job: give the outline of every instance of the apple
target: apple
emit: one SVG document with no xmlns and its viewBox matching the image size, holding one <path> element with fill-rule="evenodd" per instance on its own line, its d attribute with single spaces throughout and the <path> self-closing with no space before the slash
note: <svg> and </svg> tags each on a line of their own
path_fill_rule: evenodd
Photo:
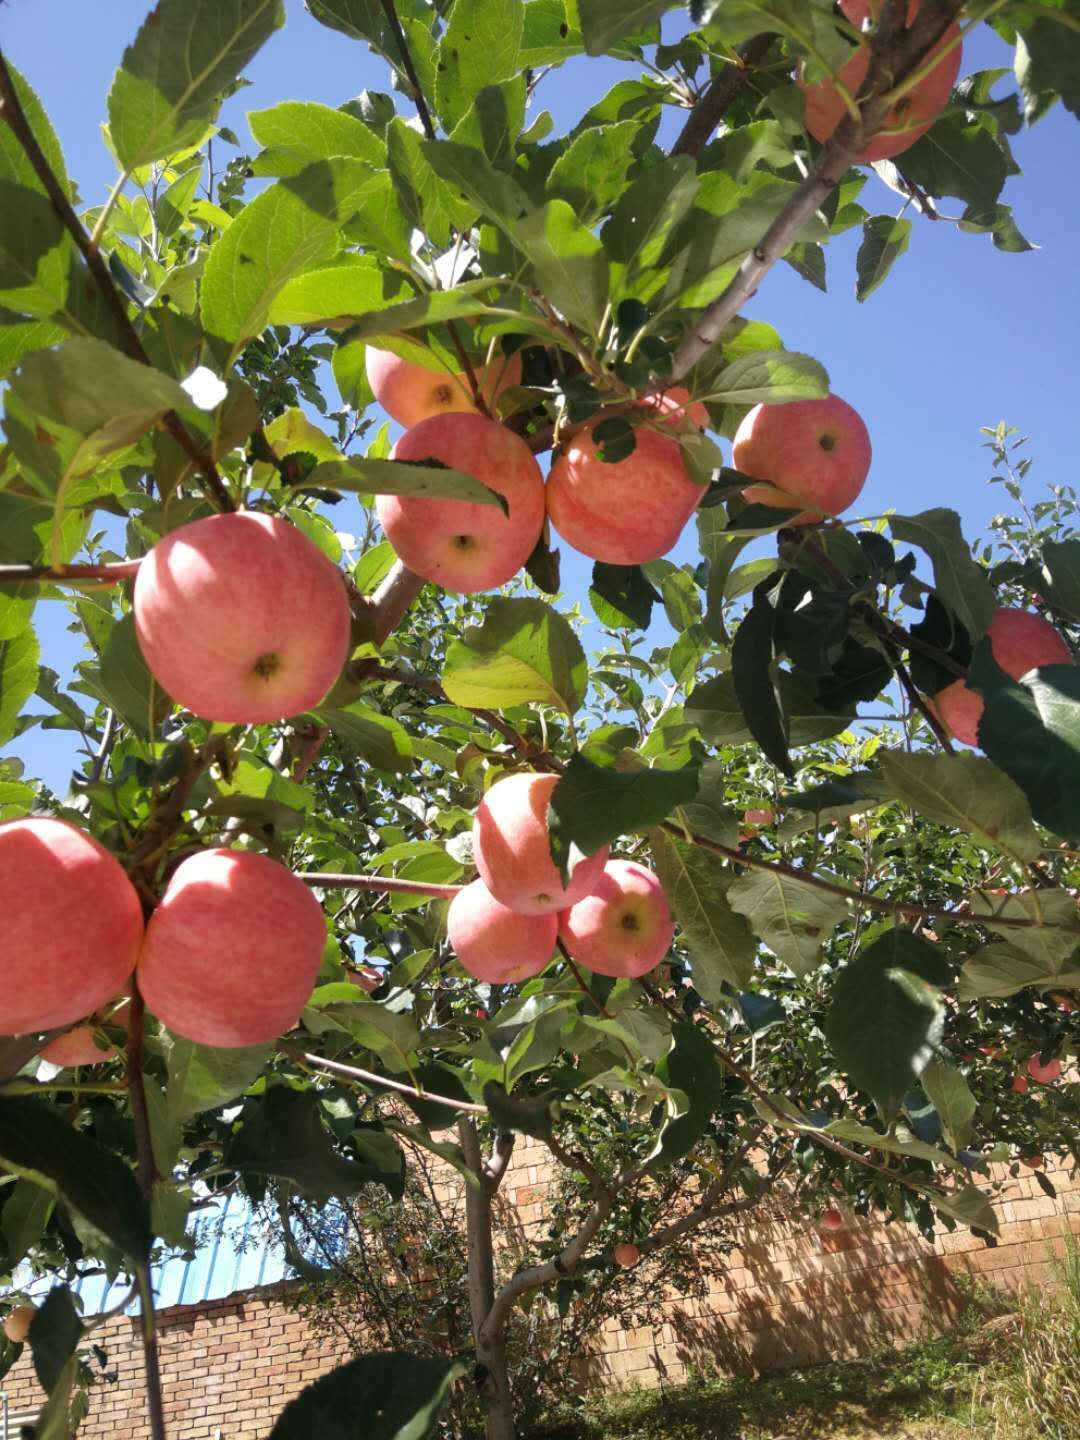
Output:
<svg viewBox="0 0 1080 1440">
<path fill-rule="evenodd" d="M 417 574 L 451 592 L 466 594 L 497 588 L 513 577 L 529 558 L 540 537 L 544 521 L 544 478 L 527 444 L 511 430 L 475 413 L 451 413 L 428 418 L 405 432 L 393 450 L 393 459 L 416 462 L 433 460 L 469 474 L 509 502 L 508 516 L 500 507 L 453 499 L 384 495 L 377 497 L 377 514 L 387 537 L 401 560 Z"/>
<path fill-rule="evenodd" d="M 5 1335 L 10 1342 L 21 1345 L 27 1340 L 32 1323 L 36 1314 L 36 1307 L 28 1305 L 21 1305 L 15 1307 L 8 1313 L 3 1322 L 3 1330 Z"/>
<path fill-rule="evenodd" d="M 566 887 L 551 856 L 547 806 L 560 777 L 556 775 L 520 773 L 502 778 L 486 793 L 475 814 L 473 830 L 473 849 L 476 866 L 487 889 L 501 904 L 521 914 L 534 915 L 557 912 L 569 908 L 593 891 L 602 874 L 609 855 L 607 846 L 576 864 Z"/>
<path fill-rule="evenodd" d="M 117 1048 L 108 1044 L 104 1049 L 95 1042 L 95 1026 L 83 1024 L 55 1038 L 39 1052 L 39 1058 L 53 1065 L 66 1068 L 95 1064 L 117 1057 Z"/>
<path fill-rule="evenodd" d="M 613 1258 L 617 1265 L 624 1268 L 634 1267 L 640 1260 L 640 1250 L 636 1245 L 630 1242 L 621 1242 L 614 1247 Z"/>
<path fill-rule="evenodd" d="M 688 418 L 698 429 L 705 430 L 709 425 L 709 413 L 704 403 L 699 401 L 691 402 L 689 391 L 683 387 L 674 386 L 643 398 L 642 407 L 654 409 L 657 413 L 653 418 L 672 428 L 678 427 L 684 419 Z"/>
<path fill-rule="evenodd" d="M 1011 1089 L 1016 1093 L 1023 1094 L 1027 1094 L 1029 1090 L 1029 1081 L 1027 1076 L 1018 1073 L 1013 1079 L 1011 1083 Z"/>
<path fill-rule="evenodd" d="M 134 886 L 116 859 L 87 832 L 53 817 L 31 817 L 0 823 L 0 913 L 4 918 L 0 965 L 0 1034 L 32 1033 L 67 1026 L 84 1019 L 114 996 L 134 970 L 144 929 L 142 907 Z"/>
<path fill-rule="evenodd" d="M 652 871 L 636 862 L 617 859 L 609 860 L 593 892 L 559 916 L 559 932 L 571 956 L 592 972 L 612 977 L 638 978 L 654 968 L 670 948 L 675 928 L 660 881 Z"/>
<path fill-rule="evenodd" d="M 382 972 L 370 966 L 360 966 L 356 971 L 347 971 L 344 978 L 369 994 L 374 992 L 382 984 L 384 977 Z"/>
<path fill-rule="evenodd" d="M 922 63 L 938 62 L 888 113 L 882 127 L 856 157 L 861 163 L 868 164 L 900 154 L 907 149 L 928 130 L 947 105 L 961 66 L 960 28 L 953 22 Z M 801 65 L 796 79 L 805 96 L 805 125 L 811 135 L 822 144 L 830 138 L 847 112 L 843 97 L 835 82 L 829 77 L 809 86 L 803 81 Z M 855 49 L 836 77 L 853 98 L 857 95 L 866 77 L 870 62 L 869 48 L 864 45 Z M 861 28 L 870 14 L 869 0 L 840 0 L 842 11 L 851 23 Z M 919 0 L 910 0 L 907 19 L 908 28 L 913 24 L 919 10 Z"/>
<path fill-rule="evenodd" d="M 836 515 L 851 505 L 861 492 L 869 470 L 872 455 L 869 433 L 858 412 L 840 397 L 832 394 L 823 399 L 754 406 L 744 417 L 733 440 L 733 466 L 744 475 L 768 483 L 746 487 L 742 494 L 747 501 L 785 510 L 812 505 L 795 516 L 787 524 L 796 525 L 818 522 L 826 515 Z"/>
<path fill-rule="evenodd" d="M 1059 1059 L 1053 1058 L 1044 1065 L 1037 1054 L 1027 1060 L 1027 1071 L 1032 1079 L 1041 1084 L 1048 1084 L 1057 1080 L 1061 1074 L 1061 1063 Z"/>
<path fill-rule="evenodd" d="M 408 361 L 390 352 L 368 345 L 365 354 L 365 367 L 368 380 L 377 401 L 391 417 L 407 429 L 433 416 L 455 413 L 477 413 L 470 388 L 464 373 L 430 369 Z M 498 357 L 488 365 L 474 367 L 481 395 L 491 409 L 504 391 L 521 383 L 522 365 L 520 351 L 508 357 Z"/>
<path fill-rule="evenodd" d="M 745 824 L 760 827 L 770 826 L 774 822 L 775 816 L 771 809 L 751 809 L 744 813 L 743 820 Z"/>
<path fill-rule="evenodd" d="M 1020 1163 L 1032 1170 L 1037 1170 L 1043 1168 L 1044 1164 L 1044 1157 L 1040 1155 L 1032 1156 L 1020 1156 Z"/>
<path fill-rule="evenodd" d="M 593 435 L 597 421 L 578 430 L 550 467 L 547 488 L 547 514 L 561 537 L 582 554 L 607 564 L 632 565 L 658 559 L 671 550 L 706 492 L 704 487 L 693 482 L 676 441 L 644 425 L 635 429 L 636 449 L 622 461 L 606 462 L 601 459 Z"/>
<path fill-rule="evenodd" d="M 550 961 L 555 951 L 559 919 L 554 913 L 525 915 L 509 909 L 492 896 L 479 878 L 463 888 L 451 901 L 447 917 L 448 939 L 464 969 L 477 980 L 497 984 L 519 983 L 541 972 Z"/>
<path fill-rule="evenodd" d="M 1030 612 L 1009 608 L 999 608 L 994 611 L 986 633 L 994 660 L 1015 681 L 1030 671 L 1045 665 L 1068 665 L 1072 663 L 1071 652 L 1055 628 L 1043 618 Z M 985 706 L 984 698 L 959 678 L 933 696 L 931 702 L 935 714 L 956 739 L 971 746 L 978 745 L 978 728 Z"/>
<path fill-rule="evenodd" d="M 184 525 L 163 538 L 140 564 L 134 588 L 135 629 L 142 653 L 155 679 L 174 700 L 200 718 L 232 724 L 274 722 L 307 710 L 320 702 L 337 679 L 348 655 L 351 623 L 349 603 L 341 574 L 326 556 L 292 524 L 267 514 L 249 512 L 217 515 Z"/>
<path fill-rule="evenodd" d="M 845 1225 L 844 1218 L 841 1212 L 835 1208 L 827 1208 L 821 1212 L 820 1221 L 820 1226 L 822 1230 L 829 1232 L 836 1232 L 842 1230 Z"/>
<path fill-rule="evenodd" d="M 321 907 L 305 884 L 277 861 L 252 851 L 207 848 L 179 864 L 149 922 L 137 972 L 138 984 L 148 1007 L 169 1030 L 196 1043 L 220 1047 L 241 1047 L 269 1042 L 294 1026 L 311 992 L 321 964 L 327 933 Z"/>
</svg>

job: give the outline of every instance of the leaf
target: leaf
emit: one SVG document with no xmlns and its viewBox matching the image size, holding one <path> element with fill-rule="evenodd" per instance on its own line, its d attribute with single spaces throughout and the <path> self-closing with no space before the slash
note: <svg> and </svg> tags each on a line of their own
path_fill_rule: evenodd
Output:
<svg viewBox="0 0 1080 1440">
<path fill-rule="evenodd" d="M 1041 839 L 1031 819 L 1030 807 L 1018 786 L 990 761 L 970 754 L 907 753 L 898 750 L 881 752 L 881 766 L 892 791 L 922 815 L 946 825 L 969 832 L 982 843 L 997 848 L 1022 864 L 1036 859 L 1041 849 Z"/>
<path fill-rule="evenodd" d="M 992 207 L 998 201 L 1010 168 L 1009 157 L 986 123 L 971 123 L 961 107 L 937 120 L 928 133 L 903 153 L 896 163 L 906 179 L 933 197 L 954 196 L 981 209 Z"/>
<path fill-rule="evenodd" d="M 624 628 L 647 629 L 650 623 L 653 605 L 661 598 L 645 575 L 640 565 L 622 566 L 595 561 L 589 595 L 594 612 L 601 624 L 611 628 Z"/>
<path fill-rule="evenodd" d="M 39 1410 L 32 1433 L 35 1440 L 75 1440 L 71 1412 L 71 1400 L 79 1370 L 79 1357 L 73 1354 L 69 1359 L 46 1402 Z"/>
<path fill-rule="evenodd" d="M 0 746 L 9 743 L 16 733 L 20 713 L 24 704 L 34 694 L 38 678 L 39 645 L 33 629 L 28 627 L 8 640 L 0 640 Z"/>
<path fill-rule="evenodd" d="M 1057 542 L 1048 540 L 1042 542 L 1044 569 L 1049 581 L 1046 587 L 1047 597 L 1055 608 L 1075 622 L 1080 622 L 1080 538 Z"/>
<path fill-rule="evenodd" d="M 267 323 L 272 300 L 291 278 L 332 259 L 338 249 L 341 226 L 361 207 L 376 183 L 378 173 L 360 159 L 333 158 L 313 163 L 296 176 L 276 182 L 247 205 L 212 247 L 202 278 L 202 320 L 207 332 L 232 345 L 234 356 L 246 340 L 260 333 Z"/>
<path fill-rule="evenodd" d="M 399 722 L 372 709 L 360 702 L 345 709 L 319 709 L 314 712 L 319 721 L 329 727 L 346 748 L 358 754 L 375 768 L 393 773 L 403 773 L 413 766 L 413 748 L 410 736 Z"/>
<path fill-rule="evenodd" d="M 724 1089 L 724 1079 L 708 1038 L 698 1026 L 683 1022 L 675 1025 L 673 1031 L 673 1048 L 657 1063 L 657 1076 L 665 1083 L 685 1096 L 685 1108 L 671 1117 L 660 1132 L 656 1146 L 649 1159 L 663 1165 L 679 1159 L 688 1153 L 705 1132 L 713 1113 L 721 1103 Z"/>
<path fill-rule="evenodd" d="M 732 673 L 735 695 L 750 732 L 766 756 L 790 777 L 795 776 L 788 749 L 788 732 L 775 674 L 774 657 L 774 630 L 776 615 L 772 606 L 760 589 L 755 594 L 753 605 L 740 622 L 732 648 Z"/>
<path fill-rule="evenodd" d="M 111 142 L 120 164 L 130 171 L 199 143 L 216 115 L 222 96 L 271 34 L 285 22 L 282 0 L 158 0 L 125 53 L 107 98 Z"/>
<path fill-rule="evenodd" d="M 539 290 L 567 319 L 593 337 L 598 337 L 608 299 L 609 263 L 601 242 L 579 219 L 572 207 L 565 200 L 553 200 L 518 222 L 512 233 L 532 263 Z"/>
<path fill-rule="evenodd" d="M 268 1440 L 348 1440 L 432 1440 L 452 1382 L 465 1374 L 465 1367 L 457 1361 L 384 1351 L 355 1359 L 315 1381 L 284 1408 Z"/>
<path fill-rule="evenodd" d="M 729 672 L 696 685 L 685 706 L 685 719 L 698 725 L 707 739 L 718 745 L 744 743 L 754 738 L 736 696 L 733 675 Z M 792 746 L 806 745 L 825 739 L 846 729 L 854 718 L 852 711 L 845 709 L 828 710 L 817 704 L 810 690 L 793 675 L 781 670 L 777 678 L 780 698 Z"/>
<path fill-rule="evenodd" d="M 626 176 L 635 161 L 632 145 L 642 121 L 635 119 L 586 129 L 576 136 L 551 169 L 546 186 L 546 196 L 566 201 L 587 225 L 607 213 L 627 187 Z"/>
<path fill-rule="evenodd" d="M 571 717 L 582 704 L 588 682 L 588 666 L 581 644 L 568 622 L 545 602 L 535 599 L 497 597 L 489 601 L 481 626 L 467 626 L 461 639 L 452 641 L 446 653 L 442 682 L 450 702 L 472 708 L 507 708 L 534 701 L 558 707 Z"/>
<path fill-rule="evenodd" d="M 1052 985 L 1080 987 L 1080 967 L 1067 972 L 1052 968 L 1038 958 L 1017 948 L 1009 942 L 995 942 L 982 947 L 965 961 L 959 979 L 957 993 L 961 1000 L 988 998 L 1007 998 L 1030 985 L 1044 989 Z"/>
<path fill-rule="evenodd" d="M 348 490 L 366 494 L 392 494 L 437 499 L 453 499 L 496 506 L 509 515 L 509 504 L 504 497 L 470 474 L 449 468 L 434 459 L 424 463 L 356 457 L 347 460 L 329 461 L 318 464 L 304 480 L 305 487 Z"/>
<path fill-rule="evenodd" d="M 83 1325 L 67 1285 L 54 1285 L 34 1315 L 29 1334 L 35 1372 L 45 1394 L 51 1394 L 60 1383 L 63 1373 L 83 1334 Z"/>
<path fill-rule="evenodd" d="M 543 1140 L 552 1137 L 554 1099 L 550 1095 L 524 1098 L 509 1095 L 503 1086 L 495 1081 L 488 1081 L 483 1088 L 483 1100 L 497 1129 L 509 1132 L 526 1134 Z"/>
<path fill-rule="evenodd" d="M 577 6 L 586 53 L 592 57 L 609 53 L 616 42 L 649 26 L 670 6 L 671 0 L 579 0 Z"/>
<path fill-rule="evenodd" d="M 496 170 L 482 153 L 469 146 L 452 141 L 424 140 L 422 146 L 423 154 L 437 175 L 469 200 L 481 214 L 491 218 L 508 234 L 512 235 L 515 224 L 530 211 L 530 202 L 523 189 L 508 175 Z"/>
<path fill-rule="evenodd" d="M 55 1201 L 53 1194 L 30 1180 L 20 1178 L 9 1192 L 0 1216 L 6 1252 L 6 1263 L 14 1270 L 39 1240 L 54 1209 Z"/>
<path fill-rule="evenodd" d="M 1040 887 L 1027 888 L 1012 895 L 997 896 L 985 891 L 974 891 L 969 901 L 972 914 L 985 918 L 985 927 L 1006 939 L 1012 948 L 1027 954 L 1050 972 L 1058 971 L 1080 943 L 1080 934 L 1067 928 L 1080 922 L 1076 898 L 1067 890 Z M 1029 929 L 995 924 L 995 918 L 1035 921 Z"/>
<path fill-rule="evenodd" d="M 270 302 L 267 317 L 270 324 L 320 325 L 331 320 L 336 321 L 382 309 L 387 303 L 385 294 L 389 279 L 376 263 L 339 263 L 305 271 L 286 282 Z"/>
<path fill-rule="evenodd" d="M 950 1195 L 936 1190 L 931 1197 L 934 1205 L 941 1213 L 970 1227 L 994 1235 L 998 1235 L 1000 1227 L 998 1217 L 988 1196 L 972 1184 Z"/>
<path fill-rule="evenodd" d="M 64 1122 L 51 1106 L 35 1098 L 0 1098 L 0 1161 L 12 1172 L 37 1183 L 62 1200 L 111 1241 L 129 1258 L 142 1262 L 150 1241 L 149 1223 L 145 1204 L 133 1174 L 122 1161 Z"/>
<path fill-rule="evenodd" d="M 951 973 L 936 947 L 903 929 L 894 928 L 860 951 L 855 960 L 842 969 L 833 987 L 832 1001 L 825 1026 L 826 1037 L 839 1064 L 859 1088 L 871 1094 L 886 1119 L 898 1113 L 904 1097 L 932 1058 L 942 1033 L 943 1007 L 935 986 L 948 983 Z"/>
<path fill-rule="evenodd" d="M 861 302 L 866 300 L 886 279 L 894 263 L 908 248 L 912 222 L 905 218 L 886 215 L 870 216 L 864 223 L 863 236 L 856 259 L 856 299 Z"/>
<path fill-rule="evenodd" d="M 954 1152 L 965 1149 L 972 1135 L 972 1125 L 977 1107 L 977 1102 L 963 1074 L 955 1067 L 940 1060 L 931 1060 L 920 1072 L 920 1086 L 937 1111 L 947 1140 Z"/>
<path fill-rule="evenodd" d="M 155 681 L 144 661 L 136 635 L 133 615 L 129 613 L 119 620 L 110 631 L 100 665 L 100 686 L 111 708 L 118 713 L 137 735 L 147 737 L 154 722 L 168 707 L 168 698 Z"/>
<path fill-rule="evenodd" d="M 708 1001 L 721 1001 L 725 983 L 740 991 L 750 984 L 757 948 L 748 923 L 735 912 L 730 900 L 731 878 L 718 859 L 696 846 L 657 829 L 650 838 L 657 871 L 663 890 L 691 955 L 691 969 L 695 989 Z"/>
<path fill-rule="evenodd" d="M 918 546 L 928 554 L 934 567 L 935 585 L 939 595 L 959 619 L 973 640 L 984 634 L 996 604 L 995 595 L 985 572 L 973 559 L 962 533 L 960 516 L 952 509 L 934 508 L 909 517 L 891 515 L 889 523 L 893 536 L 898 540 Z"/>
<path fill-rule="evenodd" d="M 312 1200 L 325 1201 L 333 1197 L 351 1195 L 373 1178 L 371 1168 L 343 1158 L 334 1148 L 320 1117 L 320 1106 L 316 1094 L 272 1086 L 259 1099 L 246 1101 L 242 1114 L 242 1125 L 227 1153 L 227 1164 L 234 1169 L 291 1180 Z"/>
<path fill-rule="evenodd" d="M 593 764 L 579 753 L 572 757 L 553 790 L 549 804 L 549 822 L 552 856 L 559 866 L 571 845 L 585 855 L 592 855 L 619 836 L 643 831 L 663 821 L 673 809 L 692 800 L 698 789 L 697 766 L 663 770 L 646 768 L 625 772 Z"/>
<path fill-rule="evenodd" d="M 468 114 L 472 104 L 484 88 L 515 77 L 518 69 L 518 54 L 523 31 L 524 0 L 455 0 L 446 29 L 436 51 L 435 107 L 449 132 Z"/>
<path fill-rule="evenodd" d="M 629 278 L 639 274 L 648 275 L 659 260 L 671 233 L 691 208 L 699 184 L 693 159 L 687 155 L 667 158 L 646 170 L 620 198 L 602 232 L 601 239 L 610 258 L 624 267 Z"/>
<path fill-rule="evenodd" d="M 378 168 L 385 166 L 385 148 L 373 129 L 345 111 L 314 102 L 286 101 L 266 109 L 247 112 L 248 124 L 255 139 L 272 154 L 260 156 L 256 162 L 256 173 L 284 176 L 297 174 L 313 161 L 339 156 L 359 158 Z"/>
<path fill-rule="evenodd" d="M 166 1100 L 169 1117 L 175 1122 L 181 1122 L 203 1112 L 216 1109 L 237 1098 L 260 1076 L 270 1060 L 273 1048 L 268 1045 L 221 1049 L 197 1044 L 172 1034 L 167 1056 Z"/>
<path fill-rule="evenodd" d="M 751 871 L 733 882 L 728 891 L 728 900 L 733 910 L 746 917 L 755 934 L 800 978 L 810 972 L 820 961 L 822 945 L 847 913 L 847 902 L 842 898 L 814 888 L 793 877 L 777 872 Z"/>
<path fill-rule="evenodd" d="M 978 742 L 988 757 L 1018 785 L 1028 799 L 1035 820 L 1069 841 L 1080 839 L 1080 667 L 1060 665 L 1042 667 L 1013 682 L 995 663 L 986 640 L 977 645 L 967 683 L 984 696 L 986 707 L 978 725 Z"/>
<path fill-rule="evenodd" d="M 710 382 L 708 395 L 702 397 L 704 401 L 737 405 L 778 404 L 800 400 L 824 398 L 829 393 L 829 377 L 821 363 L 808 355 L 785 351 L 757 351 L 739 357 L 726 367 Z"/>
</svg>

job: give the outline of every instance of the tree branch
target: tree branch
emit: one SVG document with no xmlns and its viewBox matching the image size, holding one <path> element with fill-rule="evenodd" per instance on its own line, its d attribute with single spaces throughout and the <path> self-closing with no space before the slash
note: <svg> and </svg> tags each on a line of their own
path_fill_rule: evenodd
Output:
<svg viewBox="0 0 1080 1440">
<path fill-rule="evenodd" d="M 44 564 L 0 564 L 0 585 L 29 582 L 81 584 L 87 582 L 111 585 L 122 583 L 135 577 L 142 561 L 136 559 L 107 564 L 72 564 L 55 567 Z"/>
<path fill-rule="evenodd" d="M 738 60 L 725 66 L 714 78 L 693 109 L 671 151 L 672 156 L 683 154 L 696 156 L 704 146 L 747 81 L 752 70 L 761 63 L 776 37 L 770 33 L 763 33 L 750 39 L 736 51 Z"/>
<path fill-rule="evenodd" d="M 314 888 L 354 890 L 419 895 L 442 899 L 452 899 L 465 887 L 458 885 L 443 885 L 382 876 L 342 874 L 326 872 L 295 872 L 298 879 Z"/>
<path fill-rule="evenodd" d="M 496 1136 L 491 1157 L 483 1166 L 482 1180 L 490 1195 L 496 1193 L 506 1173 L 515 1146 L 516 1136 L 513 1132 L 499 1132 Z"/>
<path fill-rule="evenodd" d="M 369 628 L 371 641 L 380 647 L 402 620 L 406 612 L 422 591 L 425 581 L 398 561 L 392 568 L 372 596 L 355 596 L 353 603 L 353 614 Z"/>
<path fill-rule="evenodd" d="M 317 1069 L 355 1079 L 462 1112 L 487 1118 L 489 1112 L 485 1106 L 466 1101 L 453 1099 L 424 1091 L 366 1070 L 303 1051 L 296 1050 L 284 1045 L 283 1051 Z"/>
<path fill-rule="evenodd" d="M 406 36 L 396 11 L 394 0 L 381 0 L 382 8 L 388 25 L 393 35 L 403 67 L 412 88 L 410 97 L 415 106 L 425 134 L 430 139 L 436 139 L 436 131 L 411 54 Z"/>
</svg>

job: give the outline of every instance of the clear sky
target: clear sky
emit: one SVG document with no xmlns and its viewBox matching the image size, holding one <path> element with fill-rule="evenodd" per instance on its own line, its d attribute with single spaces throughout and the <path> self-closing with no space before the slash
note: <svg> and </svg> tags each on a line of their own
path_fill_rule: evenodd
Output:
<svg viewBox="0 0 1080 1440">
<path fill-rule="evenodd" d="M 942 503 L 957 508 L 974 536 L 1001 502 L 1003 492 L 986 488 L 989 464 L 977 430 L 1003 419 L 1029 433 L 1036 465 L 1030 486 L 1077 479 L 1077 375 L 1080 370 L 1080 296 L 1073 268 L 1080 214 L 1080 125 L 1060 108 L 1013 140 L 1022 175 L 1009 180 L 1004 194 L 1023 233 L 1041 249 L 1021 255 L 999 253 L 987 237 L 962 234 L 948 223 L 917 219 L 911 246 L 884 286 L 860 306 L 853 297 L 857 231 L 827 246 L 830 292 L 824 296 L 784 265 L 776 267 L 746 313 L 775 323 L 788 347 L 813 353 L 829 368 L 833 389 L 860 410 L 871 430 L 875 459 L 859 512 L 874 515 L 891 506 L 905 514 Z M 146 0 L 8 0 L 0 6 L 0 44 L 38 92 L 58 132 L 69 168 L 87 205 L 101 199 L 115 172 L 99 132 L 111 75 L 150 6 Z M 337 105 L 366 88 L 389 90 L 387 67 L 364 46 L 315 23 L 298 0 L 287 0 L 288 23 L 264 48 L 246 74 L 252 83 L 226 104 L 221 119 L 253 150 L 244 114 L 291 97 Z M 631 66 L 580 58 L 546 77 L 534 106 L 551 110 L 560 132 Z M 32 732 L 7 749 L 62 792 L 72 752 L 63 732 Z M 45 662 L 61 670 L 77 651 L 55 606 L 37 611 Z M 986 31 L 966 48 L 964 72 L 1010 63 L 1009 52 Z M 583 599 L 590 566 L 563 549 L 563 577 L 568 596 Z M 861 198 L 870 211 L 896 214 L 900 199 L 872 175 Z M 688 538 L 671 558 L 689 559 L 694 547 Z M 960 203 L 945 201 L 943 213 L 959 213 Z"/>
</svg>

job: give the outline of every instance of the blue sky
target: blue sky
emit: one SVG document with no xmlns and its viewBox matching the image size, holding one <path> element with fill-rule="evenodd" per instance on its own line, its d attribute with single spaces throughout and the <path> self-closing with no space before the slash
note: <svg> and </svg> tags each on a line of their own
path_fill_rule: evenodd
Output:
<svg viewBox="0 0 1080 1440">
<path fill-rule="evenodd" d="M 918 218 L 910 247 L 885 286 L 861 306 L 854 299 L 855 232 L 828 246 L 829 293 L 824 296 L 783 265 L 776 267 L 746 312 L 777 325 L 788 347 L 813 353 L 829 368 L 833 389 L 860 410 L 871 431 L 875 459 L 859 512 L 874 515 L 891 506 L 904 514 L 942 503 L 958 509 L 973 536 L 1000 502 L 1002 491 L 987 489 L 988 461 L 977 430 L 1003 419 L 1031 435 L 1032 487 L 1076 479 L 1076 378 L 1080 363 L 1080 296 L 1073 264 L 1080 214 L 1080 126 L 1059 108 L 1013 142 L 1023 174 L 1008 181 L 1004 198 L 1013 205 L 1021 231 L 1041 249 L 1021 255 L 999 253 L 987 237 L 960 234 L 953 226 Z M 38 92 L 60 136 L 68 166 L 87 204 L 100 200 L 115 174 L 99 132 L 112 73 L 149 8 L 147 0 L 8 0 L 0 9 L 0 44 Z M 221 118 L 252 149 L 244 114 L 290 97 L 337 105 L 366 88 L 390 89 L 386 66 L 365 47 L 315 23 L 298 0 L 287 0 L 288 24 L 266 46 L 246 73 L 253 83 L 227 103 Z M 581 58 L 546 77 L 535 106 L 550 109 L 561 131 L 631 67 Z M 6 750 L 63 792 L 73 752 L 64 732 L 33 732 Z M 37 614 L 45 662 L 59 669 L 76 651 L 57 606 L 41 606 Z M 964 72 L 1010 63 L 1009 52 L 987 30 L 966 47 Z M 861 200 L 872 211 L 896 214 L 900 200 L 872 175 Z M 590 566 L 562 549 L 567 595 L 583 598 Z M 671 558 L 689 559 L 694 547 L 688 537 Z M 944 202 L 944 213 L 958 213 L 959 203 Z"/>
</svg>

